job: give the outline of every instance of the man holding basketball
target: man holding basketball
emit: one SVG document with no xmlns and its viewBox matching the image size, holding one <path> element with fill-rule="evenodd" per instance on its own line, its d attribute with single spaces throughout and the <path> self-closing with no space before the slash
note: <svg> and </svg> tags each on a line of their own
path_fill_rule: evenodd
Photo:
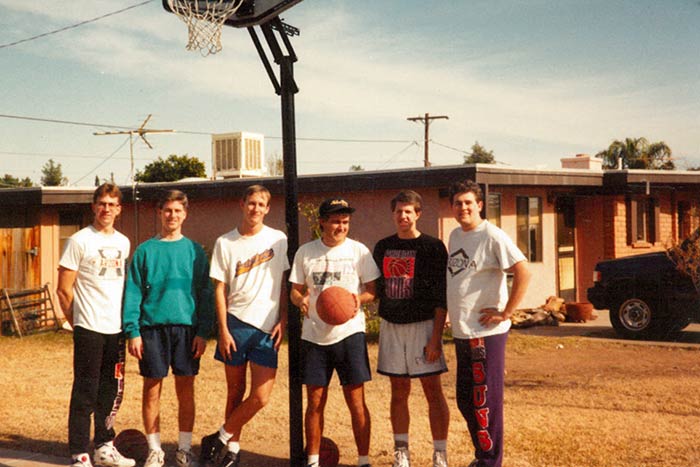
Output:
<svg viewBox="0 0 700 467">
<path fill-rule="evenodd" d="M 380 327 L 378 373 L 389 376 L 391 385 L 390 415 L 394 437 L 394 467 L 410 467 L 410 457 L 408 448 L 410 416 L 408 402 L 412 378 L 419 378 L 428 403 L 430 427 L 433 439 L 433 467 L 447 467 L 447 439 L 449 423 L 449 410 L 441 385 L 441 373 L 447 371 L 442 345 L 442 334 L 446 318 L 446 277 L 447 251 L 441 240 L 421 233 L 416 226 L 422 211 L 422 197 L 414 191 L 407 190 L 399 193 L 391 200 L 391 208 L 397 233 L 379 241 L 375 247 L 373 257 L 383 273 L 377 284 L 377 296 L 379 300 Z"/>
<path fill-rule="evenodd" d="M 92 210 L 95 216 L 92 224 L 71 236 L 67 242 L 59 263 L 57 294 L 62 311 L 73 330 L 74 355 L 73 360 L 74 378 L 69 413 L 69 446 L 73 467 L 92 467 L 88 450 L 90 439 L 91 414 L 94 415 L 94 463 L 99 466 L 118 467 L 133 467 L 136 461 L 122 456 L 114 446 L 115 431 L 113 425 L 123 395 L 124 379 L 124 341 L 122 331 L 121 307 L 126 261 L 131 247 L 128 238 L 114 229 L 114 222 L 121 212 L 121 192 L 116 185 L 105 183 L 97 188 L 93 195 Z"/>
<path fill-rule="evenodd" d="M 188 213 L 188 200 L 186 194 L 178 190 L 169 190 L 162 195 L 157 207 L 161 223 L 160 234 L 142 243 L 136 250 L 129 269 L 124 301 L 124 328 L 127 336 L 129 353 L 138 359 L 143 382 L 142 414 L 150 452 L 143 467 L 162 467 L 165 461 L 160 436 L 160 401 L 163 381 L 172 367 L 178 403 L 178 449 L 175 454 L 177 467 L 190 467 L 194 459 L 191 449 L 195 414 L 195 402 L 194 383 L 213 323 L 214 313 L 208 259 L 202 247 L 182 234 L 182 227 Z"/>
<path fill-rule="evenodd" d="M 456 395 L 458 407 L 466 421 L 475 450 L 475 458 L 469 467 L 501 467 L 503 455 L 503 410 L 505 346 L 510 325 L 510 317 L 524 296 L 530 279 L 526 258 L 516 245 L 502 230 L 481 217 L 483 205 L 482 192 L 478 184 L 470 180 L 451 184 L 449 192 L 453 214 L 460 226 L 452 231 L 449 238 L 447 274 L 448 309 L 456 349 L 457 365 Z M 507 287 L 506 273 L 513 273 L 513 280 L 510 294 Z"/>
<path fill-rule="evenodd" d="M 271 193 L 260 184 L 248 187 L 240 205 L 243 217 L 237 228 L 219 237 L 214 248 L 210 272 L 215 285 L 215 300 L 219 334 L 219 340 L 215 358 L 224 363 L 228 391 L 224 423 L 218 431 L 202 438 L 200 459 L 204 462 L 216 461 L 227 445 L 227 451 L 218 464 L 221 467 L 237 467 L 240 459 L 240 439 L 242 428 L 267 404 L 275 380 L 278 361 L 278 351 L 283 339 L 287 321 L 287 291 L 285 273 L 289 268 L 287 253 L 287 237 L 283 232 L 266 226 L 263 222 L 270 209 Z M 246 387 L 246 371 L 249 363 L 251 372 L 251 387 L 248 397 L 244 399 Z"/>
<path fill-rule="evenodd" d="M 322 202 L 319 208 L 319 221 L 322 231 L 321 238 L 307 243 L 300 247 L 295 256 L 290 277 L 292 288 L 290 296 L 292 303 L 298 307 L 304 316 L 302 332 L 303 381 L 307 388 L 307 405 L 305 417 L 305 426 L 307 449 L 307 463 L 309 467 L 318 467 L 320 447 L 324 422 L 324 411 L 333 370 L 337 371 L 351 418 L 353 433 L 357 448 L 359 466 L 369 467 L 370 427 L 370 415 L 365 402 L 364 383 L 371 379 L 365 336 L 365 317 L 360 306 L 375 299 L 375 280 L 381 275 L 367 247 L 357 241 L 347 238 L 351 215 L 355 211 L 343 198 L 331 198 Z M 343 287 L 357 297 L 355 315 L 345 323 L 335 326 L 326 323 L 320 318 L 316 309 L 316 302 L 320 293 L 331 286 Z"/>
</svg>

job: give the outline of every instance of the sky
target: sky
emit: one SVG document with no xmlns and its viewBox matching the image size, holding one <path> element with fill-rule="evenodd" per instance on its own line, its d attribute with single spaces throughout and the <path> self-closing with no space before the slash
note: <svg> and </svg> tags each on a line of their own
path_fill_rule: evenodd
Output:
<svg viewBox="0 0 700 467">
<path fill-rule="evenodd" d="M 301 35 L 290 38 L 299 60 L 293 68 L 300 91 L 295 96 L 298 174 L 346 172 L 354 164 L 371 171 L 423 166 L 423 125 L 406 119 L 428 114 L 449 116 L 430 124 L 430 161 L 433 166 L 460 164 L 475 141 L 494 153 L 497 162 L 516 167 L 558 169 L 561 159 L 581 153 L 594 155 L 615 140 L 635 136 L 668 143 L 679 169 L 700 166 L 700 0 L 587 0 L 417 1 L 413 0 L 304 0 L 282 14 L 283 21 L 300 29 Z M 96 177 L 130 184 L 130 147 L 128 135 L 97 136 L 92 133 L 137 128 L 152 113 L 147 128 L 175 131 L 147 136 L 154 149 L 135 139 L 133 149 L 135 169 L 171 154 L 195 156 L 204 161 L 211 175 L 211 134 L 247 131 L 264 134 L 266 157 L 282 156 L 280 103 L 246 30 L 224 27 L 221 53 L 207 56 L 186 49 L 186 24 L 164 10 L 159 0 L 51 35 L 13 45 L 9 44 L 95 18 L 143 2 L 139 0 L 0 0 L 0 173 L 40 182 L 42 166 L 53 158 L 72 186 L 92 186 Z"/>
</svg>

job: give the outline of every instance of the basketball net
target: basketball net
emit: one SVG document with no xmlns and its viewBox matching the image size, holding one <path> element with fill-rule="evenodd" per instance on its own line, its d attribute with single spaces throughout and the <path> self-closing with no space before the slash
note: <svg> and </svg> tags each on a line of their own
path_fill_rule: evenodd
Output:
<svg viewBox="0 0 700 467">
<path fill-rule="evenodd" d="M 187 50 L 199 50 L 204 57 L 222 51 L 221 38 L 221 33 L 225 20 L 236 12 L 245 0 L 167 0 L 173 12 L 188 26 L 188 37 Z"/>
</svg>

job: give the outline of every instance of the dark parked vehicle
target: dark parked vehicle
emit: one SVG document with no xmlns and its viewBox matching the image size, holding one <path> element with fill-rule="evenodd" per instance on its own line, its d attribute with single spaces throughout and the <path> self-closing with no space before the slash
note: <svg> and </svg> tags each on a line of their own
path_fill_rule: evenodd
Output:
<svg viewBox="0 0 700 467">
<path fill-rule="evenodd" d="M 588 289 L 588 299 L 596 309 L 608 309 L 611 323 L 618 334 L 627 338 L 663 338 L 681 330 L 692 322 L 700 322 L 700 296 L 690 276 L 678 270 L 675 264 L 665 252 L 657 252 L 599 262 L 594 269 L 594 286 Z"/>
</svg>

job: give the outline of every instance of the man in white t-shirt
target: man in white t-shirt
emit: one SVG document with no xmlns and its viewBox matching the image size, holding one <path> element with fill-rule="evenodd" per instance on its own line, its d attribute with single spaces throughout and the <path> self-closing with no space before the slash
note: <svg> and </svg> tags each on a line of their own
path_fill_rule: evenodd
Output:
<svg viewBox="0 0 700 467">
<path fill-rule="evenodd" d="M 68 240 L 59 262 L 58 286 L 56 291 L 62 311 L 73 329 L 74 354 L 73 359 L 74 378 L 69 413 L 69 447 L 73 467 L 92 467 L 88 450 L 90 442 L 91 417 L 94 413 L 94 462 L 96 466 L 117 467 L 133 467 L 135 460 L 123 457 L 113 445 L 115 435 L 114 421 L 123 396 L 125 344 L 122 334 L 121 308 L 126 262 L 130 248 L 129 239 L 114 229 L 114 223 L 121 211 L 121 192 L 116 185 L 105 183 L 95 190 L 91 207 L 95 216 L 92 224 L 71 236 Z"/>
<path fill-rule="evenodd" d="M 215 358 L 224 363 L 228 390 L 225 422 L 218 431 L 202 439 L 201 462 L 214 462 L 221 467 L 237 467 L 240 460 L 240 439 L 242 428 L 267 404 L 276 376 L 278 351 L 284 335 L 287 321 L 287 293 L 285 273 L 289 268 L 286 234 L 263 224 L 265 216 L 269 213 L 271 193 L 260 184 L 249 186 L 240 204 L 243 218 L 237 228 L 219 237 L 216 242 L 211 263 L 210 276 L 215 284 L 215 299 L 219 339 Z M 243 401 L 246 387 L 246 370 L 249 362 L 251 370 L 251 389 L 248 397 Z M 227 445 L 226 453 L 221 456 Z"/>
<path fill-rule="evenodd" d="M 354 211 L 344 199 L 332 198 L 324 201 L 319 207 L 319 221 L 322 232 L 321 238 L 302 245 L 296 253 L 290 275 L 292 287 L 290 298 L 304 316 L 302 331 L 303 381 L 307 388 L 307 404 L 305 420 L 308 467 L 318 467 L 320 447 L 324 422 L 323 416 L 330 380 L 334 371 L 338 372 L 347 405 L 350 411 L 354 438 L 357 446 L 359 466 L 369 467 L 370 427 L 370 415 L 365 402 L 364 383 L 371 380 L 365 336 L 365 317 L 360 306 L 375 300 L 375 281 L 381 274 L 366 246 L 347 237 L 350 225 L 350 217 Z M 341 286 L 354 294 L 357 305 L 355 315 L 345 323 L 338 325 L 330 325 L 321 320 L 316 310 L 316 301 L 321 291 L 332 286 Z"/>
<path fill-rule="evenodd" d="M 457 356 L 457 372 L 456 393 L 458 407 L 467 423 L 475 450 L 475 458 L 469 467 L 501 467 L 503 455 L 503 406 L 505 349 L 511 316 L 526 293 L 530 277 L 525 256 L 502 230 L 481 217 L 483 205 L 482 192 L 478 184 L 468 180 L 450 185 L 450 200 L 454 216 L 460 226 L 452 231 L 449 237 L 447 275 L 447 304 Z M 512 291 L 508 294 L 506 273 L 513 273 Z"/>
</svg>

